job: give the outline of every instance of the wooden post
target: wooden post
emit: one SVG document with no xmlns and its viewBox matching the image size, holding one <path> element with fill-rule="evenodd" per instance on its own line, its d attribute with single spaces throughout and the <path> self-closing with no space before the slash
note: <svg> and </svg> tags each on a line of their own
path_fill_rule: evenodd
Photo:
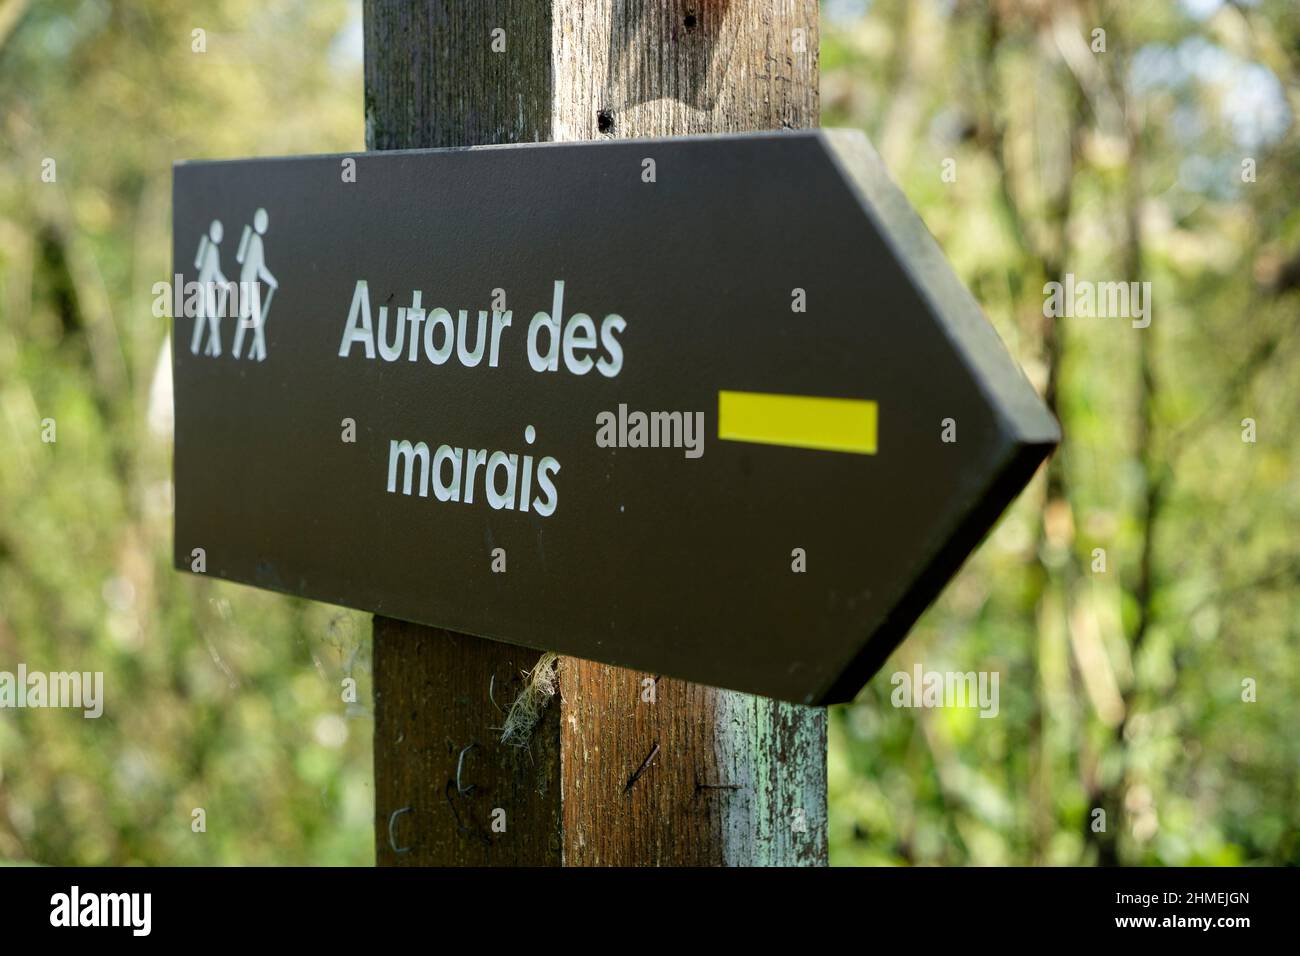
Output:
<svg viewBox="0 0 1300 956">
<path fill-rule="evenodd" d="M 826 712 L 569 658 L 558 663 L 558 690 L 524 749 L 500 742 L 504 712 L 521 688 L 521 673 L 538 663 L 537 652 L 376 616 L 374 634 L 376 854 L 379 865 L 813 865 L 826 863 Z M 372 149 L 456 146 L 522 141 L 654 136 L 806 127 L 819 122 L 817 0 L 365 0 L 366 145 Z M 608 547 L 592 560 L 620 560 Z"/>
</svg>

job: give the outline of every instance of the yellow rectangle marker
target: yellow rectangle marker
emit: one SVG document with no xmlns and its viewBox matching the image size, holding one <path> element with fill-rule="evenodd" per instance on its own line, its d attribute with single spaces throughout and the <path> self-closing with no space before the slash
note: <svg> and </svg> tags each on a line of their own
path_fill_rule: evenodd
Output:
<svg viewBox="0 0 1300 956">
<path fill-rule="evenodd" d="M 863 454 L 875 454 L 877 450 L 877 424 L 878 410 L 876 401 L 719 390 L 718 439 Z"/>
</svg>

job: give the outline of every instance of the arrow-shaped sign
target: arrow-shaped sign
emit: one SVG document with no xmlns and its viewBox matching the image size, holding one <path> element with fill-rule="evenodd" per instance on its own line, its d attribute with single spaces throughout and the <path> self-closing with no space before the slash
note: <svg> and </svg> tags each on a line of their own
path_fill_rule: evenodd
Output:
<svg viewBox="0 0 1300 956">
<path fill-rule="evenodd" d="M 184 164 L 174 170 L 176 564 L 180 568 L 464 632 L 800 702 L 848 700 L 877 669 L 1059 439 L 1058 427 L 859 132 L 814 132 L 502 147 Z"/>
</svg>

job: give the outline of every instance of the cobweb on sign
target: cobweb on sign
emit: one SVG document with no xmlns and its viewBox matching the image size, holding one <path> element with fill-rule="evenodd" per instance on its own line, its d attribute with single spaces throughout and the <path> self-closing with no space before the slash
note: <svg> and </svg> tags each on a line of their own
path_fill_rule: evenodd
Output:
<svg viewBox="0 0 1300 956">
<path fill-rule="evenodd" d="M 543 654 L 531 671 L 525 673 L 523 687 L 508 711 L 502 730 L 501 741 L 509 746 L 526 747 L 538 722 L 557 690 L 558 678 L 558 654 L 549 652 Z"/>
<path fill-rule="evenodd" d="M 371 694 L 368 678 L 370 671 L 371 649 L 370 628 L 364 615 L 353 610 L 321 607 L 309 608 L 306 613 L 306 624 L 298 641 L 308 652 L 318 675 L 325 684 L 333 689 L 330 693 L 339 693 L 338 688 L 347 686 L 346 681 L 351 680 L 351 693 L 342 697 L 346 704 L 344 715 L 347 719 L 372 719 Z"/>
</svg>

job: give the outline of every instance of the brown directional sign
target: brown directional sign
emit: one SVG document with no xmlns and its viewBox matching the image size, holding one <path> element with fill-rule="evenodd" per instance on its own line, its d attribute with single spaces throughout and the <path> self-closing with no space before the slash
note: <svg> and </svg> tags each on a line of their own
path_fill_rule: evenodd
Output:
<svg viewBox="0 0 1300 956">
<path fill-rule="evenodd" d="M 178 568 L 486 637 L 803 703 L 849 700 L 877 669 L 1059 439 L 1058 428 L 861 134 L 845 131 L 805 132 L 178 164 L 174 176 L 175 563 Z"/>
</svg>

